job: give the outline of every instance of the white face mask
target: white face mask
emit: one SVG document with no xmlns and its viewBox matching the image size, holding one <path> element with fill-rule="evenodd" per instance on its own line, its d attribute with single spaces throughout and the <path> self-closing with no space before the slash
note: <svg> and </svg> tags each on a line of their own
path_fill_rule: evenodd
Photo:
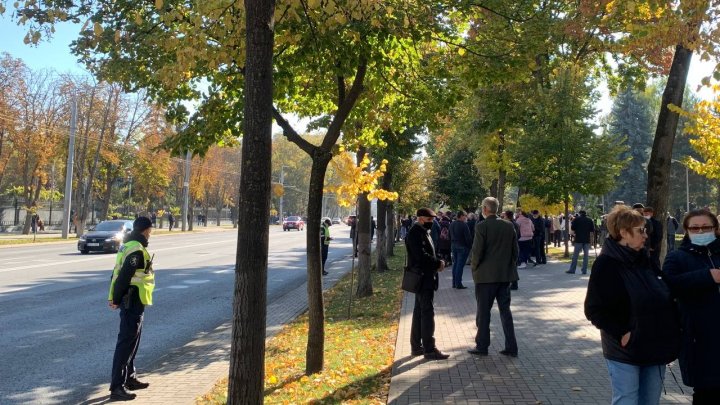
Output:
<svg viewBox="0 0 720 405">
<path fill-rule="evenodd" d="M 647 219 L 651 219 L 652 216 L 650 215 L 645 215 L 644 217 Z"/>
</svg>

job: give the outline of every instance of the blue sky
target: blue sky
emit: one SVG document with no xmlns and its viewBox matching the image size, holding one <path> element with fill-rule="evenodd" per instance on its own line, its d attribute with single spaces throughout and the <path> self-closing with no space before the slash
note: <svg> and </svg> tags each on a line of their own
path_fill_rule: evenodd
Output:
<svg viewBox="0 0 720 405">
<path fill-rule="evenodd" d="M 53 38 L 49 41 L 43 41 L 37 46 L 24 45 L 23 40 L 27 28 L 18 26 L 10 20 L 7 14 L 0 17 L 0 52 L 9 52 L 13 57 L 22 59 L 27 65 L 34 69 L 40 69 L 45 68 L 54 69 L 61 73 L 87 74 L 86 70 L 77 62 L 75 57 L 70 53 L 69 46 L 72 40 L 76 38 L 80 30 L 80 25 L 69 23 L 58 24 Z M 702 78 L 711 74 L 715 64 L 708 62 L 702 62 L 694 55 L 688 79 L 688 83 L 694 92 Z M 597 106 L 600 110 L 602 115 L 609 113 L 611 105 L 607 92 L 601 89 L 602 96 Z M 698 94 L 703 98 L 709 98 L 713 96 L 709 89 L 704 89 Z"/>
</svg>

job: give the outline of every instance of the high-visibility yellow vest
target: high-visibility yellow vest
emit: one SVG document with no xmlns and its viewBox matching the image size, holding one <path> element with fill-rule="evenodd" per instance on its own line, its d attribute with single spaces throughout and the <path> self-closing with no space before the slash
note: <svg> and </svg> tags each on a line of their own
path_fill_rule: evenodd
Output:
<svg viewBox="0 0 720 405">
<path fill-rule="evenodd" d="M 134 240 L 126 243 L 121 247 L 117 255 L 109 290 L 108 300 L 113 301 L 113 291 L 115 282 L 118 277 L 123 264 L 128 256 L 138 251 L 142 252 L 145 264 L 145 269 L 136 269 L 135 273 L 132 278 L 130 284 L 138 289 L 139 297 L 143 305 L 152 305 L 152 295 L 155 283 L 154 274 L 152 267 L 151 258 L 148 252 L 140 242 Z"/>
<path fill-rule="evenodd" d="M 322 236 L 324 239 L 324 243 L 325 245 L 329 245 L 330 243 L 330 234 L 329 227 L 327 224 L 323 223 L 322 226 Z"/>
</svg>

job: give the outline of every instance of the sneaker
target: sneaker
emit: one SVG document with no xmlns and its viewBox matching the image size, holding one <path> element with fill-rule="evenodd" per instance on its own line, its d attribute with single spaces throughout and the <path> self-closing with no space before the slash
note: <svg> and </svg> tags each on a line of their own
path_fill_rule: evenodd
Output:
<svg viewBox="0 0 720 405">
<path fill-rule="evenodd" d="M 450 356 L 446 354 L 444 354 L 437 349 L 434 349 L 434 351 L 427 353 L 424 354 L 424 358 L 427 360 L 443 360 L 449 358 Z"/>
<path fill-rule="evenodd" d="M 516 267 L 519 269 L 525 268 L 528 266 L 524 263 L 522 263 Z"/>
</svg>

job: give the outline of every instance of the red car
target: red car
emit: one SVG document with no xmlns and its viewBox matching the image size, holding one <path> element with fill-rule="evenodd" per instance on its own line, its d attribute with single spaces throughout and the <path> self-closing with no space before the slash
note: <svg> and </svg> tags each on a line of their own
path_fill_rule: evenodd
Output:
<svg viewBox="0 0 720 405">
<path fill-rule="evenodd" d="M 298 229 L 296 230 L 301 231 L 304 229 L 305 223 L 300 216 L 288 216 L 283 222 L 283 229 L 284 231 L 288 231 L 291 229 Z"/>
</svg>

